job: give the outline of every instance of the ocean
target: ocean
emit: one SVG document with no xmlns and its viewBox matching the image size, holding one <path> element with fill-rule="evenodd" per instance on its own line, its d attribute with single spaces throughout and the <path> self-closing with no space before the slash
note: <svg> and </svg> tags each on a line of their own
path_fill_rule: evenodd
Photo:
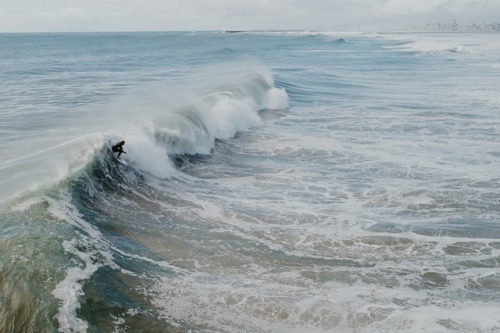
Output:
<svg viewBox="0 0 500 333">
<path fill-rule="evenodd" d="M 500 332 L 500 39 L 498 34 L 462 33 L 397 33 L 263 31 L 255 32 L 160 32 L 0 34 L 0 332 L 148 332 L 356 332 Z M 110 146 L 123 139 L 126 143 L 119 162 L 111 153 Z"/>
</svg>

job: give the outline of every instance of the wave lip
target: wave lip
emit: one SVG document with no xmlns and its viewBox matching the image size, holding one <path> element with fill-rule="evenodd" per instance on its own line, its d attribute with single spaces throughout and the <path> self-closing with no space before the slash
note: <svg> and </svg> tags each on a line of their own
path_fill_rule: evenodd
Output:
<svg viewBox="0 0 500 333">
<path fill-rule="evenodd" d="M 214 92 L 209 93 L 198 100 L 176 109 L 161 121 L 155 124 L 156 137 L 158 141 L 166 145 L 170 153 L 182 154 L 209 153 L 213 146 L 215 139 L 228 139 L 234 136 L 237 132 L 247 130 L 252 127 L 260 125 L 261 121 L 258 112 L 264 109 L 282 109 L 288 107 L 288 97 L 282 89 L 275 88 L 270 79 L 258 76 L 234 86 L 224 87 Z"/>
</svg>

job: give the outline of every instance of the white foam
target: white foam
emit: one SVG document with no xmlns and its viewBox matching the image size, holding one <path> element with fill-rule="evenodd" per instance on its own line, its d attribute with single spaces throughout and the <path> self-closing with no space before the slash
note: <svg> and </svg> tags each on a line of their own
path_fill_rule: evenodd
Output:
<svg viewBox="0 0 500 333">
<path fill-rule="evenodd" d="M 154 138 L 152 138 L 150 134 L 143 131 L 136 131 L 132 133 L 122 133 L 123 136 L 127 138 L 127 140 L 124 148 L 127 154 L 120 157 L 125 159 L 132 166 L 141 170 L 149 173 L 159 178 L 169 178 L 174 167 L 168 157 L 166 149 L 156 144 Z"/>
<path fill-rule="evenodd" d="M 430 33 L 426 34 L 413 33 L 409 34 L 383 34 L 379 36 L 389 39 L 402 41 L 406 43 L 391 47 L 393 48 L 410 51 L 429 53 L 453 53 L 479 55 L 498 53 L 500 43 L 497 38 L 491 38 L 492 34 L 442 33 Z"/>
<path fill-rule="evenodd" d="M 64 241 L 63 246 L 66 252 L 80 259 L 81 265 L 68 268 L 65 278 L 57 284 L 52 293 L 55 297 L 61 301 L 57 316 L 56 317 L 59 323 L 59 331 L 71 333 L 75 332 L 82 333 L 86 332 L 88 327 L 88 323 L 82 319 L 78 318 L 76 312 L 80 308 L 79 297 L 83 295 L 83 286 L 81 282 L 88 279 L 102 266 L 106 264 L 112 267 L 116 267 L 112 260 L 112 255 L 106 252 L 101 244 L 102 240 L 100 231 L 84 220 L 83 220 L 76 207 L 71 204 L 70 195 L 62 191 L 58 201 L 46 197 L 50 205 L 48 211 L 53 217 L 63 220 L 85 232 L 86 235 L 81 235 L 79 239 L 75 238 L 70 241 Z M 85 252 L 77 248 L 83 244 L 90 245 L 90 248 L 97 248 L 93 251 Z M 100 249 L 100 254 L 104 261 L 97 265 L 96 257 L 98 249 Z"/>
<path fill-rule="evenodd" d="M 278 88 L 273 88 L 269 90 L 268 90 L 266 98 L 267 99 L 263 106 L 267 109 L 276 110 L 288 109 L 289 105 L 289 97 L 284 89 Z"/>
<path fill-rule="evenodd" d="M 76 267 L 72 267 L 67 270 L 65 279 L 58 283 L 52 293 L 57 299 L 61 300 L 61 304 L 58 313 L 56 317 L 59 323 L 59 332 L 74 332 L 83 333 L 87 332 L 88 324 L 87 322 L 77 317 L 76 311 L 80 308 L 79 297 L 83 295 L 81 280 L 89 279 L 100 266 L 93 264 L 91 255 L 77 250 L 75 247 L 75 240 L 70 242 L 66 241 L 63 244 L 66 251 L 75 255 L 81 259 L 84 264 L 84 268 Z"/>
<path fill-rule="evenodd" d="M 234 136 L 239 131 L 245 130 L 253 126 L 261 125 L 261 121 L 257 114 L 258 106 L 250 99 L 241 100 L 232 98 L 224 95 L 217 98 L 217 101 L 214 106 L 202 113 L 202 116 L 211 136 L 221 139 L 228 139 Z"/>
</svg>

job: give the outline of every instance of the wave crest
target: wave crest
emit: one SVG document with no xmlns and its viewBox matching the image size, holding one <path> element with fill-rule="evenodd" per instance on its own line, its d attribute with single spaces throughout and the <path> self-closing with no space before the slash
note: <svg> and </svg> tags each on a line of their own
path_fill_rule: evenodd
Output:
<svg viewBox="0 0 500 333">
<path fill-rule="evenodd" d="M 163 178 L 169 175 L 172 168 L 171 164 L 167 162 L 168 156 L 186 154 L 209 154 L 213 148 L 217 139 L 225 140 L 233 137 L 239 132 L 261 125 L 262 121 L 258 112 L 267 109 L 284 109 L 288 107 L 288 96 L 285 90 L 274 86 L 274 81 L 269 72 L 257 71 L 242 78 L 237 78 L 223 84 L 215 86 L 206 87 L 196 93 L 194 97 L 176 106 L 167 107 L 163 113 L 156 113 L 154 118 L 144 124 L 128 135 L 129 148 L 131 152 L 127 157 L 132 164 L 147 172 L 159 177 Z M 164 168 L 157 167 L 164 164 Z"/>
</svg>

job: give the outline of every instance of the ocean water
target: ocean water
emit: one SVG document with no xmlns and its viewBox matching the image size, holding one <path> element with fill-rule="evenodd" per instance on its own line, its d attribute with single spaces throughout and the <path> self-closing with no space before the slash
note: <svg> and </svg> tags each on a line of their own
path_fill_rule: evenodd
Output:
<svg viewBox="0 0 500 333">
<path fill-rule="evenodd" d="M 276 32 L 230 33 L 210 32 L 132 33 L 0 34 L 0 332 L 473 332 L 500 332 L 500 39 L 498 34 L 405 34 Z M 109 148 L 112 143 L 125 139 L 125 166 L 114 159 Z"/>
</svg>

